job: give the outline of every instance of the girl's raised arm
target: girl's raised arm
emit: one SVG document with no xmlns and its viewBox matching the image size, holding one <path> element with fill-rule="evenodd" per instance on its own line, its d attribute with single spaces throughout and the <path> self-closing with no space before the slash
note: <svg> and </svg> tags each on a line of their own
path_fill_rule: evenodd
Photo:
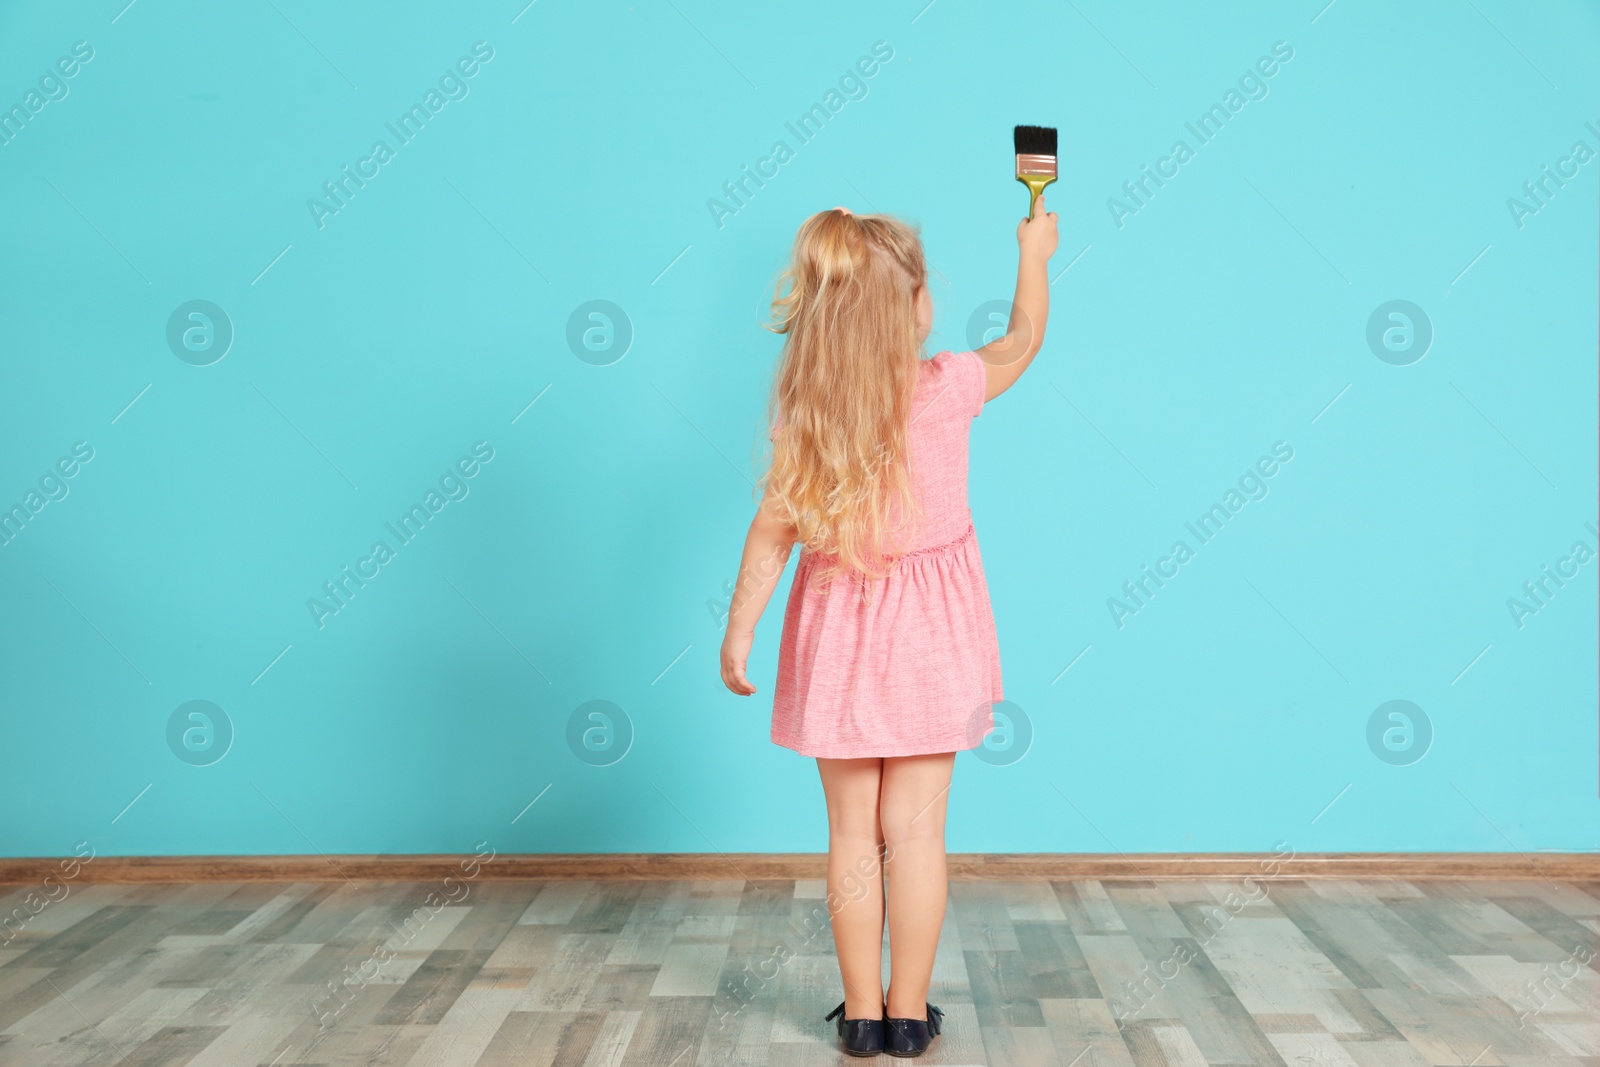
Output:
<svg viewBox="0 0 1600 1067">
<path fill-rule="evenodd" d="M 986 367 L 985 403 L 1004 392 L 1020 377 L 1042 345 L 1049 311 L 1049 282 L 1047 264 L 1057 245 L 1057 216 L 1044 210 L 1044 198 L 1042 194 L 1035 202 L 1033 216 L 1019 223 L 1017 234 L 1019 249 L 1018 276 L 1010 320 L 1004 336 L 977 350 Z"/>
</svg>

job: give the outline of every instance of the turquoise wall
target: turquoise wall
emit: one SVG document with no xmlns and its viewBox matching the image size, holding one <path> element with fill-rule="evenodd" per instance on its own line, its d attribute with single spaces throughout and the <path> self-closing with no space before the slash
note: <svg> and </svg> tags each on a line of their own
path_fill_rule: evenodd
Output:
<svg viewBox="0 0 1600 1067">
<path fill-rule="evenodd" d="M 718 684 L 721 615 L 752 506 L 764 398 L 779 340 L 757 328 L 771 281 L 802 218 L 837 203 L 918 221 L 937 275 L 935 349 L 972 347 L 1011 288 L 1024 191 L 1011 179 L 1010 126 L 1059 125 L 1064 175 L 1049 197 L 1063 224 L 1048 342 L 1029 374 L 973 424 L 971 498 L 1003 646 L 1006 731 L 958 761 L 948 845 L 958 851 L 1572 850 L 1597 842 L 1596 267 L 1600 10 L 1588 3 L 1167 5 L 910 3 L 778 7 L 705 3 L 230 4 L 97 0 L 86 5 L 9 4 L 0 14 L 0 186 L 9 205 L 0 289 L 3 720 L 0 851 L 10 855 L 256 853 L 820 850 L 826 829 L 814 765 L 767 740 L 782 599 L 759 626 L 748 701 Z"/>
</svg>

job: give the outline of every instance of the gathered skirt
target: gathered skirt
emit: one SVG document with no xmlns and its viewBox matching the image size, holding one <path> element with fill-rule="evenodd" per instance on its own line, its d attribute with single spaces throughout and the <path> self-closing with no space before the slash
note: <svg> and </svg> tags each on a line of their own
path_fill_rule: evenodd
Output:
<svg viewBox="0 0 1600 1067">
<path fill-rule="evenodd" d="M 998 638 L 975 531 L 970 525 L 956 540 L 902 555 L 885 576 L 871 581 L 858 574 L 838 574 L 826 588 L 813 588 L 812 574 L 823 565 L 815 554 L 802 551 L 785 610 L 772 712 L 771 741 L 805 756 L 831 758 L 891 757 L 959 751 L 978 747 L 993 726 L 992 705 L 1003 700 Z M 871 600 L 863 599 L 863 587 L 875 586 Z"/>
</svg>

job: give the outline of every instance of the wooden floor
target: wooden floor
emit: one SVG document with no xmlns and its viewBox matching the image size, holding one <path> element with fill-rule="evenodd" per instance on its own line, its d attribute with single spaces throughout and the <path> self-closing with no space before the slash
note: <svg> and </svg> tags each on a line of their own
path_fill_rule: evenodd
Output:
<svg viewBox="0 0 1600 1067">
<path fill-rule="evenodd" d="M 21 923 L 0 950 L 0 1064 L 191 1065 L 619 1065 L 824 1064 L 844 1061 L 822 1016 L 841 999 L 821 883 L 808 881 L 484 881 L 441 883 L 81 885 Z M 946 1028 L 923 1062 L 1006 1065 L 1246 1065 L 1397 1067 L 1404 1065 L 1600 1065 L 1600 885 L 1515 882 L 1223 881 L 954 882 L 931 998 L 945 1010 Z M 0 887 L 0 915 L 37 910 L 39 889 Z"/>
</svg>

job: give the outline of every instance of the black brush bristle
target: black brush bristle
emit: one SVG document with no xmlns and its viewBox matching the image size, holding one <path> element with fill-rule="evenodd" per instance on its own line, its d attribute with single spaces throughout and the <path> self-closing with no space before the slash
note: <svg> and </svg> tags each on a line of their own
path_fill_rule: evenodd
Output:
<svg viewBox="0 0 1600 1067">
<path fill-rule="evenodd" d="M 1014 137 L 1015 153 L 1021 155 L 1032 155 L 1057 156 L 1057 129 L 1052 127 L 1017 125 L 1014 129 Z"/>
</svg>

